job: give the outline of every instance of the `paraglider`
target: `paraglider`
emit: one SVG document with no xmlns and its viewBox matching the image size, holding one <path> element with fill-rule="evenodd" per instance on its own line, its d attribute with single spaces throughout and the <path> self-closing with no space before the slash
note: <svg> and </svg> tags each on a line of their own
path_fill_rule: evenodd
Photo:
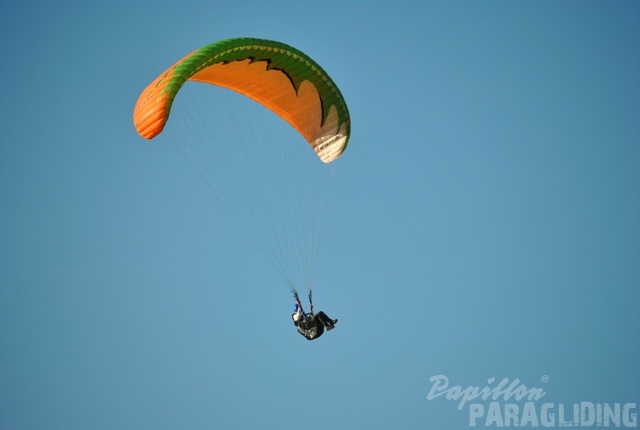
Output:
<svg viewBox="0 0 640 430">
<path fill-rule="evenodd" d="M 154 139 L 163 132 L 174 104 L 188 82 L 204 83 L 206 88 L 217 87 L 240 94 L 273 112 L 301 136 L 313 151 L 304 150 L 303 161 L 297 161 L 293 153 L 303 146 L 279 136 L 265 143 L 257 142 L 268 131 L 262 128 L 262 123 L 249 125 L 250 120 L 241 113 L 227 121 L 236 124 L 232 130 L 242 134 L 246 125 L 259 130 L 239 144 L 232 144 L 228 137 L 216 139 L 211 137 L 217 129 L 225 126 L 224 120 L 206 112 L 197 112 L 207 130 L 200 137 L 192 138 L 187 135 L 197 128 L 195 118 L 188 118 L 186 127 L 177 132 L 177 145 L 185 145 L 178 151 L 198 170 L 198 174 L 226 207 L 261 252 L 286 281 L 297 300 L 297 288 L 303 283 L 311 293 L 317 253 L 329 186 L 323 185 L 333 175 L 334 167 L 317 174 L 319 166 L 332 164 L 345 150 L 350 138 L 350 117 L 345 101 L 338 87 L 324 70 L 306 54 L 284 43 L 254 38 L 235 38 L 212 43 L 185 56 L 151 82 L 141 93 L 134 108 L 133 121 L 137 132 L 146 139 Z M 248 157 L 245 170 L 225 165 L 227 160 Z M 241 146 L 242 156 L 222 152 Z M 311 320 L 322 321 L 319 313 Z M 308 153 L 316 156 L 307 160 Z"/>
<path fill-rule="evenodd" d="M 313 305 L 310 292 L 309 297 L 311 310 L 308 314 L 303 310 L 302 305 L 296 293 L 294 295 L 295 303 L 293 307 L 292 319 L 297 330 L 302 336 L 309 340 L 313 340 L 319 338 L 324 332 L 324 330 L 331 331 L 339 320 L 329 318 L 327 314 L 322 311 L 315 313 L 313 311 Z"/>
</svg>

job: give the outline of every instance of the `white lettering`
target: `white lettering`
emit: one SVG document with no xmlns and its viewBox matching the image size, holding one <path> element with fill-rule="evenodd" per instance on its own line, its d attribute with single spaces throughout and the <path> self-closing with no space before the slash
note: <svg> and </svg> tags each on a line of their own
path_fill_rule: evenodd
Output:
<svg viewBox="0 0 640 430">
<path fill-rule="evenodd" d="M 630 413 L 630 409 L 636 409 L 636 403 L 627 403 L 622 407 L 623 413 L 623 424 L 627 427 L 637 427 L 637 412 Z"/>
<path fill-rule="evenodd" d="M 465 405 L 469 404 L 469 427 L 476 427 L 480 419 L 484 418 L 484 425 L 488 427 L 546 427 L 617 427 L 638 428 L 637 403 L 597 403 L 586 401 L 573 403 L 571 408 L 573 413 L 569 412 L 569 405 L 549 403 L 542 404 L 538 410 L 535 402 L 547 394 L 540 388 L 528 388 L 517 379 L 511 380 L 504 378 L 495 385 L 496 378 L 488 378 L 486 386 L 450 386 L 448 378 L 444 375 L 437 375 L 430 378 L 432 385 L 427 396 L 428 401 L 443 396 L 448 400 L 458 401 L 458 409 L 462 410 Z M 488 405 L 479 403 L 472 403 L 474 399 L 490 400 Z M 522 403 L 505 403 L 510 399 L 519 402 L 524 399 L 529 400 Z"/>
<path fill-rule="evenodd" d="M 519 426 L 519 408 L 517 404 L 505 404 L 504 413 L 504 422 L 507 427 L 512 426 L 512 420 L 514 426 Z"/>
<path fill-rule="evenodd" d="M 459 400 L 458 409 L 461 411 L 467 402 L 480 398 L 486 400 L 490 398 L 495 401 L 501 398 L 506 401 L 513 397 L 518 401 L 526 398 L 528 400 L 538 400 L 546 394 L 541 388 L 528 388 L 516 378 L 509 384 L 509 378 L 504 378 L 494 387 L 490 387 L 496 378 L 488 378 L 486 387 L 470 386 L 463 388 L 459 385 L 449 387 L 449 379 L 444 375 L 437 375 L 430 378 L 432 386 L 427 397 L 428 400 L 444 395 L 447 400 Z"/>
<path fill-rule="evenodd" d="M 544 427 L 555 427 L 555 412 L 548 412 L 550 408 L 552 411 L 554 408 L 554 403 L 544 403 L 541 408 L 541 422 Z"/>
<path fill-rule="evenodd" d="M 537 416 L 534 402 L 525 402 L 523 410 L 522 418 L 520 422 L 520 426 L 525 426 L 530 424 L 533 427 L 538 427 L 538 420 Z"/>
<path fill-rule="evenodd" d="M 595 422 L 595 405 L 590 402 L 580 402 L 580 426 L 592 426 Z"/>
<path fill-rule="evenodd" d="M 475 427 L 477 418 L 481 418 L 484 414 L 484 406 L 480 404 L 470 404 L 469 413 L 469 426 L 471 427 Z"/>
<path fill-rule="evenodd" d="M 428 400 L 431 400 L 442 395 L 444 390 L 448 387 L 448 377 L 442 375 L 431 376 L 430 380 L 433 384 L 429 393 L 427 397 Z M 442 388 L 439 387 L 442 385 Z"/>
<path fill-rule="evenodd" d="M 502 417 L 500 410 L 500 402 L 490 402 L 486 421 L 484 426 L 490 426 L 494 424 L 499 427 L 501 427 L 504 425 Z"/>
<path fill-rule="evenodd" d="M 565 411 L 564 406 L 565 405 L 562 404 L 558 405 L 558 423 L 560 427 L 569 427 L 573 426 L 573 421 L 566 421 L 565 418 Z"/>
<path fill-rule="evenodd" d="M 616 427 L 620 427 L 620 404 L 615 402 L 613 410 L 612 410 L 610 405 L 605 403 L 603 408 L 604 416 L 604 426 L 606 427 L 610 426 L 610 422 L 612 421 Z"/>
</svg>

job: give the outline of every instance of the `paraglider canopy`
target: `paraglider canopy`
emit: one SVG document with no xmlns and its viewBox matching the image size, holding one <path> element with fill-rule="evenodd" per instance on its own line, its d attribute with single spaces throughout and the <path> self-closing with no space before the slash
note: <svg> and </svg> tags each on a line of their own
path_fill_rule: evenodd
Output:
<svg viewBox="0 0 640 430">
<path fill-rule="evenodd" d="M 144 138 L 151 139 L 162 131 L 167 121 L 175 96 L 187 80 L 202 82 L 227 88 L 243 94 L 268 108 L 284 119 L 303 136 L 323 162 L 328 163 L 340 156 L 347 146 L 350 133 L 350 121 L 347 106 L 337 86 L 320 66 L 299 50 L 280 42 L 251 38 L 234 38 L 213 43 L 191 53 L 176 63 L 155 79 L 141 94 L 134 108 L 134 123 L 137 131 Z"/>
</svg>

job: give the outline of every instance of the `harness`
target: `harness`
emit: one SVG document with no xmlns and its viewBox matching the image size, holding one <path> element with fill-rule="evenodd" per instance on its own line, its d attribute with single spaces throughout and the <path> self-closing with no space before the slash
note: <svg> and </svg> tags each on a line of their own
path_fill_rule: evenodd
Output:
<svg viewBox="0 0 640 430">
<path fill-rule="evenodd" d="M 310 307 L 310 313 L 305 313 L 296 290 L 292 288 L 292 292 L 295 300 L 298 305 L 303 316 L 303 320 L 297 323 L 296 327 L 299 333 L 309 340 L 316 339 L 324 333 L 324 325 L 318 322 L 313 312 L 312 294 L 312 290 L 310 286 L 308 296 Z"/>
<path fill-rule="evenodd" d="M 299 333 L 309 340 L 315 339 L 321 336 L 324 332 L 324 326 L 317 320 L 312 316 L 305 320 L 299 322 L 296 326 Z"/>
</svg>

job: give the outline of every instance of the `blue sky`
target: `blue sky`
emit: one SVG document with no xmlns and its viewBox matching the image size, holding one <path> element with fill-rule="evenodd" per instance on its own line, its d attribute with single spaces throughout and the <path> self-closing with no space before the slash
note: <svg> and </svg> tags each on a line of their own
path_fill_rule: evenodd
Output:
<svg viewBox="0 0 640 430">
<path fill-rule="evenodd" d="M 543 401 L 555 404 L 640 402 L 640 311 L 640 80 L 640 5 L 636 2 L 333 2 L 131 2 L 6 3 L 0 16 L 1 78 L 0 181 L 0 428 L 11 429 L 314 428 L 468 428 L 470 409 L 442 396 L 428 400 L 432 375 L 447 375 L 451 385 L 483 387 L 489 378 L 519 380 L 546 393 Z M 257 255 L 212 194 L 136 134 L 131 117 L 138 94 L 158 74 L 188 52 L 215 41 L 240 35 L 278 40 L 304 51 L 322 65 L 341 89 L 351 111 L 352 133 L 349 148 L 336 164 L 315 279 L 314 304 L 340 320 L 337 329 L 309 343 L 291 328 L 289 292 L 270 266 Z"/>
</svg>

